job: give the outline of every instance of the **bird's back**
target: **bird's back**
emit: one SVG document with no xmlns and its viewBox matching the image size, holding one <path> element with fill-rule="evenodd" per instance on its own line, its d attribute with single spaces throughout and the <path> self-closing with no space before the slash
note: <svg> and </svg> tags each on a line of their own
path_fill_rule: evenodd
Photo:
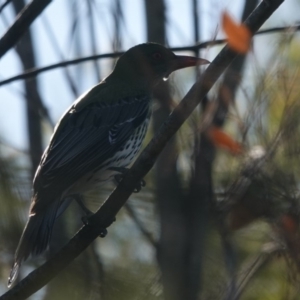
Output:
<svg viewBox="0 0 300 300">
<path fill-rule="evenodd" d="M 72 107 L 67 111 L 61 120 L 42 159 L 34 181 L 34 192 L 44 194 L 54 193 L 64 197 L 75 192 L 84 191 L 93 187 L 93 181 L 106 180 L 106 170 L 115 165 L 125 167 L 129 165 L 139 150 L 147 129 L 150 113 L 151 96 L 149 92 L 120 86 L 120 83 L 115 83 L 104 82 L 91 89 L 80 101 L 76 101 Z M 47 204 L 43 196 L 42 206 Z M 97 177 L 93 176 L 97 171 Z"/>
</svg>

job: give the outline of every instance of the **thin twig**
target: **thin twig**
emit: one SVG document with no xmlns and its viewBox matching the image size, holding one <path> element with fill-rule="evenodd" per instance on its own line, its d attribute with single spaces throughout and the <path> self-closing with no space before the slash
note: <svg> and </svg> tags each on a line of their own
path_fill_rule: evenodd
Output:
<svg viewBox="0 0 300 300">
<path fill-rule="evenodd" d="M 33 77 L 41 73 L 55 69 L 71 65 L 75 65 L 81 63 L 93 60 L 101 59 L 106 58 L 116 58 L 122 55 L 125 52 L 117 52 L 113 53 L 109 53 L 89 56 L 77 59 L 65 61 L 54 64 L 44 67 L 36 69 L 30 69 L 23 73 L 9 78 L 4 80 L 0 81 L 0 86 L 19 80 L 28 78 Z M 169 48 L 173 51 L 179 52 L 190 51 L 196 52 L 201 49 L 226 43 L 226 39 L 217 39 L 219 40 L 208 41 L 204 42 L 194 45 L 179 47 Z M 259 35 L 263 34 L 280 32 L 290 30 L 288 29 L 300 30 L 300 25 L 295 26 L 281 27 L 276 27 L 264 30 L 259 31 L 254 35 Z"/>
<path fill-rule="evenodd" d="M 125 206 L 125 208 L 132 219 L 135 223 L 139 229 L 143 234 L 149 242 L 154 248 L 157 248 L 157 243 L 150 232 L 146 229 L 144 225 L 140 220 L 137 215 L 133 207 L 128 203 L 126 203 Z"/>
<path fill-rule="evenodd" d="M 238 277 L 237 281 L 238 281 L 236 290 L 235 295 L 230 299 L 234 300 L 238 300 L 245 289 L 251 280 L 258 271 L 262 269 L 263 265 L 264 267 L 272 257 L 283 250 L 281 246 L 275 243 L 270 243 L 263 246 L 261 251 L 257 256 L 253 257 L 247 262 L 244 264 L 240 272 L 238 273 L 242 274 Z"/>
<path fill-rule="evenodd" d="M 3 85 L 10 83 L 17 80 L 30 78 L 35 76 L 43 72 L 66 66 L 79 64 L 80 63 L 92 60 L 106 58 L 116 58 L 123 54 L 123 52 L 120 52 L 116 53 L 110 53 L 98 55 L 95 55 L 77 59 L 66 61 L 65 61 L 37 69 L 31 69 L 26 71 L 25 73 L 18 75 L 12 77 L 7 79 L 0 82 L 0 86 Z"/>
<path fill-rule="evenodd" d="M 15 22 L 13 24 L 2 37 L 0 40 L 0 58 L 10 49 L 13 47 L 23 34 L 24 34 L 31 24 L 42 12 L 51 1 L 52 0 L 32 0 L 32 2 L 25 7 L 19 14 L 16 18 Z"/>
</svg>

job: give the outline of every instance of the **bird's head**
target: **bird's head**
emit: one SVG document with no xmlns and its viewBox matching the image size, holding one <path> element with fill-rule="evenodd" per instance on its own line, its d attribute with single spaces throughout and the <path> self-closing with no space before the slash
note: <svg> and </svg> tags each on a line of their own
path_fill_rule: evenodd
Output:
<svg viewBox="0 0 300 300">
<path fill-rule="evenodd" d="M 189 56 L 182 56 L 176 55 L 170 50 L 159 44 L 151 43 L 144 43 L 131 48 L 122 55 L 117 62 L 114 71 L 113 70 L 114 75 L 126 80 L 130 81 L 134 80 L 143 81 L 151 88 L 161 80 L 168 77 L 173 71 L 184 68 L 209 63 L 207 60 Z"/>
</svg>

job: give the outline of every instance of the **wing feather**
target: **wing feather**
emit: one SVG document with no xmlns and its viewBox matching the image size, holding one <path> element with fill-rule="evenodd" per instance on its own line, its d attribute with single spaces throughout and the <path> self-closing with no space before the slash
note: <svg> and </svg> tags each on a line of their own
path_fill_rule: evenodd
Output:
<svg viewBox="0 0 300 300">
<path fill-rule="evenodd" d="M 149 113 L 150 94 L 140 96 L 124 98 L 110 106 L 105 103 L 91 103 L 77 112 L 76 109 L 70 109 L 65 115 L 61 121 L 52 138 L 49 146 L 46 150 L 42 160 L 34 182 L 35 189 L 39 189 L 45 187 L 58 189 L 62 192 L 74 183 L 88 172 L 100 167 L 99 166 L 105 161 L 111 157 L 127 140 L 138 126 L 141 125 Z"/>
</svg>

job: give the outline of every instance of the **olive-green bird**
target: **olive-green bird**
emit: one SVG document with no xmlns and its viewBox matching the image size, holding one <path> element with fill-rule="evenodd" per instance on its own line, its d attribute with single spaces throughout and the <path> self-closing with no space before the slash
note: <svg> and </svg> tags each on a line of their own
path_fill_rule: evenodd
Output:
<svg viewBox="0 0 300 300">
<path fill-rule="evenodd" d="M 15 256 L 15 261 L 11 271 L 8 284 L 10 286 L 16 277 L 20 264 L 31 255 L 38 255 L 46 249 L 49 243 L 53 226 L 56 218 L 65 210 L 74 195 L 80 195 L 92 189 L 113 178 L 117 172 L 125 169 L 132 161 L 140 149 L 141 145 L 146 133 L 151 113 L 151 101 L 153 88 L 161 80 L 168 77 L 173 71 L 183 68 L 208 63 L 208 60 L 186 56 L 178 56 L 168 49 L 158 44 L 148 43 L 135 46 L 130 49 L 118 60 L 114 69 L 110 75 L 79 98 L 66 112 L 56 126 L 51 140 L 42 157 L 33 182 L 33 193 L 28 220 L 20 240 Z"/>
</svg>

